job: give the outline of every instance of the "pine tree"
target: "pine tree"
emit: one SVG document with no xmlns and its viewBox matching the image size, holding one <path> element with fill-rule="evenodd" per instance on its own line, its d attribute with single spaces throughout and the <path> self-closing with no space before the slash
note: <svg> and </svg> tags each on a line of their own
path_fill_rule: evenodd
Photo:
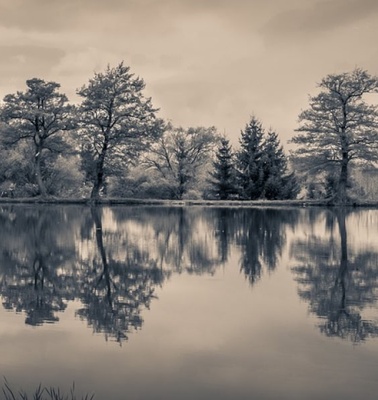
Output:
<svg viewBox="0 0 378 400">
<path fill-rule="evenodd" d="M 264 190 L 262 195 L 267 199 L 273 200 L 280 199 L 288 199 L 295 198 L 298 193 L 299 188 L 294 174 L 288 174 L 287 158 L 284 153 L 283 148 L 279 141 L 278 134 L 271 130 L 267 134 L 267 136 L 263 144 L 263 153 L 262 160 L 264 175 Z"/>
<path fill-rule="evenodd" d="M 221 200 L 226 200 L 230 198 L 230 196 L 236 193 L 235 172 L 233 161 L 232 147 L 227 139 L 223 137 L 220 140 L 220 144 L 215 155 L 216 159 L 213 163 L 213 170 L 210 174 L 213 179 L 209 181 L 212 187 L 211 191 L 213 195 Z"/>
<path fill-rule="evenodd" d="M 254 116 L 252 116 L 250 121 L 241 133 L 240 144 L 240 149 L 237 153 L 236 160 L 238 174 L 238 184 L 241 198 L 253 200 L 261 197 L 264 187 L 264 174 L 262 161 L 263 151 L 263 139 L 264 131 L 261 122 Z"/>
<path fill-rule="evenodd" d="M 292 199 L 296 197 L 299 191 L 299 186 L 293 173 L 289 173 L 288 169 L 287 160 L 277 134 L 272 129 L 266 133 L 262 126 L 261 122 L 254 117 L 252 117 L 249 123 L 241 134 L 240 142 L 241 148 L 237 154 L 238 179 L 240 194 L 242 198 L 251 200 L 263 198 L 271 200 L 286 199 Z"/>
</svg>

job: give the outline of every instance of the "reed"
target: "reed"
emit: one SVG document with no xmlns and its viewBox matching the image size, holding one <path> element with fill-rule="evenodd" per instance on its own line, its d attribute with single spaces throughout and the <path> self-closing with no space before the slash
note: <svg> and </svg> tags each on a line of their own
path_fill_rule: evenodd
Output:
<svg viewBox="0 0 378 400">
<path fill-rule="evenodd" d="M 94 394 L 90 395 L 88 394 L 77 397 L 75 390 L 75 383 L 71 386 L 69 394 L 62 393 L 59 388 L 49 387 L 45 387 L 40 383 L 38 387 L 34 391 L 31 395 L 22 390 L 14 390 L 4 376 L 4 381 L 2 391 L 5 397 L 3 398 L 6 400 L 80 400 L 94 400 Z"/>
</svg>

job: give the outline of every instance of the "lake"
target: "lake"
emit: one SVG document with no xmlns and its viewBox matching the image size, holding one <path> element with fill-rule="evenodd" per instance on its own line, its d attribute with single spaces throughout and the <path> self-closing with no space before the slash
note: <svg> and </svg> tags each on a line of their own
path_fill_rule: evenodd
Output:
<svg viewBox="0 0 378 400">
<path fill-rule="evenodd" d="M 378 393 L 378 211 L 365 209 L 347 210 L 309 208 L 263 209 L 242 208 L 117 206 L 111 207 L 2 205 L 0 209 L 0 372 L 13 387 L 30 391 L 39 385 L 58 386 L 67 393 L 74 381 L 78 393 L 95 393 L 95 399 L 344 399 L 377 399 Z"/>
</svg>

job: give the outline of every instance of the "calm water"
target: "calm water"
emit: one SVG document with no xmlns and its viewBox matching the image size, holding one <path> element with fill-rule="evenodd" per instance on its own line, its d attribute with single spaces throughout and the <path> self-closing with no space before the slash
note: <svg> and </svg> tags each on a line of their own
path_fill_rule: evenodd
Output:
<svg viewBox="0 0 378 400">
<path fill-rule="evenodd" d="M 13 386 L 29 390 L 40 383 L 57 386 L 67 391 L 74 380 L 79 392 L 94 392 L 98 399 L 377 399 L 378 393 L 378 210 L 362 210 L 349 212 L 315 209 L 239 209 L 123 207 L 103 208 L 48 206 L 39 207 L 5 206 L 0 209 L 0 372 Z"/>
</svg>

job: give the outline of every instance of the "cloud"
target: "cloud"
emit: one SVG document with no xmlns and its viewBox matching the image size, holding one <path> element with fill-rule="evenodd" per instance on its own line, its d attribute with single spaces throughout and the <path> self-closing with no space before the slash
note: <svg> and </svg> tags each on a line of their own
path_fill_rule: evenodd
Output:
<svg viewBox="0 0 378 400">
<path fill-rule="evenodd" d="M 75 11 L 74 3 L 69 1 L 62 2 L 51 0 L 53 1 L 37 0 L 3 0 L 0 6 L 0 24 L 8 28 L 12 27 L 19 28 L 26 30 L 44 31 L 60 29 L 70 25 L 77 19 L 78 15 Z"/>
<path fill-rule="evenodd" d="M 273 16 L 260 30 L 261 33 L 268 42 L 275 40 L 281 41 L 290 39 L 295 41 L 298 40 L 308 39 L 312 37 L 317 38 L 337 29 L 354 24 L 373 15 L 378 13 L 378 2 L 375 0 L 313 0 L 309 1 L 303 1 L 299 7 L 291 7 Z"/>
<path fill-rule="evenodd" d="M 160 115 L 171 119 L 175 125 L 214 125 L 236 138 L 253 112 L 267 127 L 272 125 L 285 140 L 292 134 L 298 113 L 308 102 L 307 94 L 316 90 L 316 85 L 326 74 L 351 70 L 356 66 L 367 69 L 373 74 L 378 72 L 377 27 L 376 20 L 378 5 L 376 0 L 125 0 L 0 0 L 0 48 L 2 52 L 0 63 L 0 97 L 24 88 L 25 80 L 35 76 L 59 82 L 71 101 L 77 101 L 75 94 L 77 88 L 86 83 L 95 71 L 100 72 L 109 64 L 113 67 L 123 60 L 135 74 L 146 81 L 146 95 L 152 96 L 153 104 L 161 109 Z"/>
<path fill-rule="evenodd" d="M 203 16 L 210 15 L 226 24 L 239 28 L 243 26 L 247 27 L 251 24 L 257 24 L 274 10 L 282 10 L 282 4 L 280 0 L 222 0 L 83 0 L 2 0 L 0 7 L 0 25 L 9 28 L 17 28 L 27 31 L 41 32 L 84 31 L 99 32 L 103 33 L 129 31 L 142 28 L 147 33 L 157 33 L 172 32 L 180 22 L 188 17 L 201 15 Z M 296 0 L 287 0 L 288 3 Z"/>
<path fill-rule="evenodd" d="M 3 0 L 0 6 L 0 25 L 7 27 L 19 28 L 27 31 L 52 32 L 71 30 L 78 31 L 96 31 L 106 33 L 105 30 L 114 31 L 122 30 L 127 24 L 135 25 L 142 23 L 151 28 L 155 28 L 164 22 L 167 28 L 169 17 L 166 10 L 171 1 L 163 1 L 159 4 L 153 0 L 109 0 L 105 1 L 99 0 L 67 0 L 63 1 L 53 0 Z"/>
<path fill-rule="evenodd" d="M 1 93 L 4 95 L 9 93 L 8 88 L 13 92 L 15 87 L 20 91 L 25 85 L 25 80 L 35 77 L 44 79 L 54 65 L 57 65 L 64 56 L 65 52 L 62 50 L 50 47 L 25 45 L 0 45 L 1 60 L 0 67 L 0 81 Z"/>
<path fill-rule="evenodd" d="M 10 65 L 13 69 L 17 65 L 33 64 L 35 62 L 42 59 L 45 61 L 44 64 L 52 65 L 58 62 L 62 58 L 65 53 L 64 51 L 59 49 L 55 48 L 40 46 L 21 45 L 17 46 L 13 45 L 1 45 L 0 50 L 2 61 L 5 65 Z"/>
</svg>

